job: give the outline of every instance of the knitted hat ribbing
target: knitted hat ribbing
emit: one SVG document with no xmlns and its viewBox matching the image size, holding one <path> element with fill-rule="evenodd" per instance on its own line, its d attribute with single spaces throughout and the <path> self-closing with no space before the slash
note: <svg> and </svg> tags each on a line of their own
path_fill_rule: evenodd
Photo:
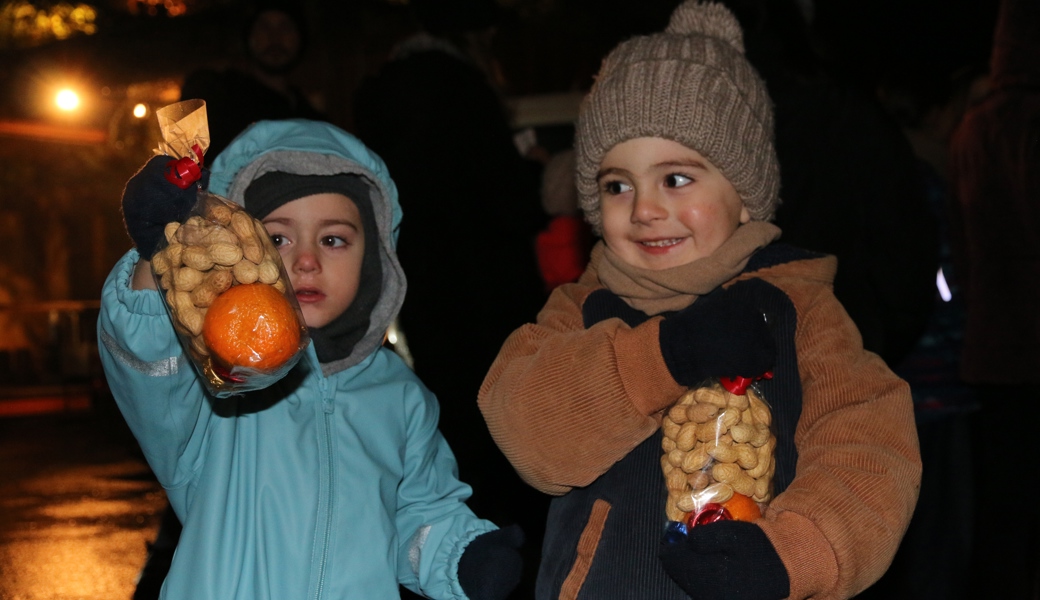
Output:
<svg viewBox="0 0 1040 600">
<path fill-rule="evenodd" d="M 664 33 L 636 37 L 620 44 L 606 57 L 592 89 L 582 103 L 576 130 L 577 184 L 581 204 L 588 221 L 598 233 L 603 225 L 596 174 L 606 153 L 618 143 L 640 137 L 658 137 L 675 141 L 699 152 L 715 165 L 738 191 L 753 220 L 771 220 L 778 202 L 779 168 L 773 144 L 773 113 L 765 84 L 744 56 L 743 35 L 737 20 L 724 5 L 688 0 L 675 10 Z"/>
</svg>

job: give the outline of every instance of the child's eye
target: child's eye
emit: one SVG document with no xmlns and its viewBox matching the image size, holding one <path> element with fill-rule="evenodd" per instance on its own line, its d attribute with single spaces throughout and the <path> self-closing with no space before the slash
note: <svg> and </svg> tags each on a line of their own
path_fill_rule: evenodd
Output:
<svg viewBox="0 0 1040 600">
<path fill-rule="evenodd" d="M 680 174 L 668 174 L 665 179 L 665 185 L 668 187 L 675 188 L 687 185 L 693 181 L 692 179 Z"/>
<path fill-rule="evenodd" d="M 285 237 L 281 235 L 276 234 L 272 234 L 270 237 L 272 242 L 276 248 L 283 246 L 287 241 Z"/>
<path fill-rule="evenodd" d="M 340 247 L 347 245 L 347 241 L 343 238 L 338 236 L 329 235 L 321 238 L 320 242 L 322 246 L 333 247 L 333 248 Z"/>
<path fill-rule="evenodd" d="M 603 193 L 610 195 L 617 195 L 625 193 L 632 190 L 631 186 L 623 182 L 616 180 L 611 180 L 602 183 L 601 187 Z"/>
</svg>

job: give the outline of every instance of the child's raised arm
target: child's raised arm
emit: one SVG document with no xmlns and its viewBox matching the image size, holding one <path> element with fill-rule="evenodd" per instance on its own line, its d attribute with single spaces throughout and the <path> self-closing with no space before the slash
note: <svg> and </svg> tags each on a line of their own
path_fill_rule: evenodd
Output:
<svg viewBox="0 0 1040 600">
<path fill-rule="evenodd" d="M 166 176 L 171 156 L 153 156 L 127 181 L 121 201 L 125 227 L 137 251 L 129 252 L 114 266 L 102 289 L 102 309 L 98 325 L 100 355 L 112 393 L 154 471 L 164 485 L 176 485 L 177 461 L 198 448 L 189 443 L 203 408 L 201 386 L 177 339 L 166 309 L 156 288 L 149 261 L 162 241 L 167 223 L 185 218 L 196 200 L 197 185 L 175 186 Z M 208 182 L 208 172 L 203 172 L 201 182 Z"/>
<path fill-rule="evenodd" d="M 159 294 L 155 291 L 137 291 L 130 288 L 137 256 L 132 250 L 119 261 L 106 281 L 102 294 L 102 308 L 98 324 L 99 352 L 109 386 L 120 410 L 141 446 L 153 470 L 164 485 L 171 486 L 177 483 L 178 461 L 183 459 L 190 463 L 193 457 L 187 453 L 198 451 L 198 447 L 189 443 L 204 407 L 204 398 L 201 387 L 194 370 L 184 356 Z"/>
</svg>

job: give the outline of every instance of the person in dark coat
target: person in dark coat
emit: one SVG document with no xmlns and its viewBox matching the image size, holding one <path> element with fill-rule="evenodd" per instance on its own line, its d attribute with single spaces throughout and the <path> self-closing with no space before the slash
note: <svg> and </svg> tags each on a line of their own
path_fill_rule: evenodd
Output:
<svg viewBox="0 0 1040 600">
<path fill-rule="evenodd" d="M 1040 584 L 1040 515 L 1029 507 L 1040 488 L 1040 471 L 1026 461 L 1034 454 L 1031 444 L 1040 418 L 1040 313 L 1036 312 L 1040 304 L 1040 5 L 1034 0 L 1002 0 L 990 62 L 991 93 L 965 114 L 951 141 L 951 164 L 959 235 L 954 238 L 967 313 L 960 376 L 978 387 L 981 409 L 974 422 L 976 511 L 969 597 L 1039 598 Z"/>
<path fill-rule="evenodd" d="M 301 89 L 292 84 L 289 77 L 303 59 L 308 39 L 306 19 L 298 4 L 282 0 L 261 0 L 247 19 L 243 34 L 247 63 L 220 69 L 206 67 L 192 72 L 185 79 L 181 92 L 181 99 L 201 99 L 206 100 L 211 139 L 206 158 L 211 161 L 245 128 L 256 121 L 295 118 L 326 120 Z"/>
<path fill-rule="evenodd" d="M 516 147 L 504 105 L 494 84 L 486 50 L 500 12 L 491 0 L 420 0 L 411 2 L 421 29 L 395 46 L 386 63 L 357 89 L 354 105 L 354 122 L 359 137 L 384 159 L 398 187 L 401 205 L 408 223 L 400 232 L 399 257 L 409 276 L 409 288 L 399 319 L 416 371 L 442 402 L 441 430 L 456 450 L 461 474 L 474 488 L 475 509 L 504 522 L 518 522 L 534 537 L 540 532 L 548 502 L 519 479 L 490 437 L 476 404 L 479 388 L 503 341 L 513 329 L 534 319 L 546 297 L 536 263 L 535 236 L 547 221 L 540 205 L 540 172 L 537 165 L 524 159 Z M 533 538 L 526 547 L 537 553 L 539 542 Z M 537 559 L 530 558 L 531 578 Z M 523 582 L 518 597 L 526 597 Z"/>
<path fill-rule="evenodd" d="M 781 201 L 775 217 L 786 243 L 837 256 L 839 265 L 833 291 L 863 335 L 865 348 L 878 354 L 894 369 L 907 356 L 927 327 L 933 307 L 938 256 L 937 225 L 928 205 L 928 198 L 913 149 L 894 120 L 874 100 L 834 74 L 812 47 L 808 25 L 795 0 L 725 0 L 744 27 L 748 59 L 763 76 L 776 109 L 776 149 L 781 168 Z"/>
</svg>

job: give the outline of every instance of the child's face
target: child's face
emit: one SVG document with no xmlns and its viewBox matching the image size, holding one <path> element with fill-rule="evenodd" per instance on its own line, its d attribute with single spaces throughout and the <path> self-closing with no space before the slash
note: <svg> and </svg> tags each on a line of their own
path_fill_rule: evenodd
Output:
<svg viewBox="0 0 1040 600">
<path fill-rule="evenodd" d="M 361 216 L 354 202 L 344 195 L 335 193 L 323 193 L 305 197 L 286 203 L 268 215 L 263 221 L 281 255 L 300 306 L 307 326 L 313 328 L 325 326 L 345 311 L 353 301 L 358 291 L 365 241 Z"/>
<path fill-rule="evenodd" d="M 715 166 L 699 153 L 679 143 L 661 138 L 646 137 L 628 140 L 613 147 L 603 159 L 598 178 L 603 220 L 603 238 L 608 247 L 629 264 L 652 270 L 659 270 L 682 265 L 712 254 L 743 224 L 750 220 L 750 215 L 736 190 Z"/>
</svg>

